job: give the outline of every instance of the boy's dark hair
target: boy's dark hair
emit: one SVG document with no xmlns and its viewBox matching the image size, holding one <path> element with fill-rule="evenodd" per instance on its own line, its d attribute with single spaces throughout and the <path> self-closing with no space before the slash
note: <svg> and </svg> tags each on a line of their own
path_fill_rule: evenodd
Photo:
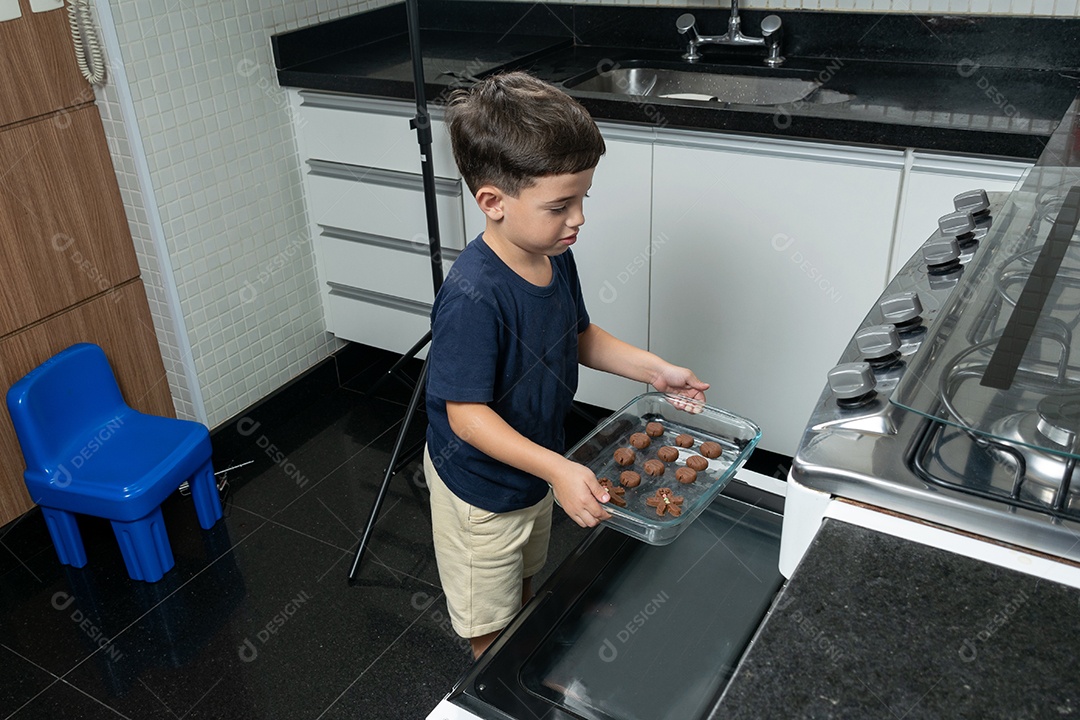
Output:
<svg viewBox="0 0 1080 720">
<path fill-rule="evenodd" d="M 457 90 L 450 96 L 446 114 L 455 160 L 462 175 L 473 194 L 483 185 L 492 185 L 514 197 L 540 177 L 576 173 L 595 167 L 606 148 L 598 128 L 585 108 L 564 92 L 524 72 L 510 72 L 487 77 L 468 89 Z"/>
</svg>

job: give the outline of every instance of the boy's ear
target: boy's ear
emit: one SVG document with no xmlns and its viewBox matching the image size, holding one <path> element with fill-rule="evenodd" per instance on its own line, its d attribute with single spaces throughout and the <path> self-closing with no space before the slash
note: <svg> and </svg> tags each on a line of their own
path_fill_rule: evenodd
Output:
<svg viewBox="0 0 1080 720">
<path fill-rule="evenodd" d="M 477 190 L 475 197 L 477 203 L 482 212 L 491 220 L 498 221 L 502 219 L 504 211 L 503 205 L 504 199 L 504 193 L 496 187 L 491 185 L 485 185 Z"/>
</svg>

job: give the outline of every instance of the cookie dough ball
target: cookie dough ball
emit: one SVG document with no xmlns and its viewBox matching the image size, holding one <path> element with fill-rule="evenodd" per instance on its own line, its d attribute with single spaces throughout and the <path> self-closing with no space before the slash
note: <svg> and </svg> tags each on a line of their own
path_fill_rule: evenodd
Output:
<svg viewBox="0 0 1080 720">
<path fill-rule="evenodd" d="M 653 438 L 661 436 L 664 432 L 663 427 L 659 422 L 651 422 L 646 425 L 645 431 L 648 436 Z"/>
<path fill-rule="evenodd" d="M 613 455 L 615 462 L 621 466 L 627 466 L 632 464 L 637 456 L 631 448 L 618 448 Z"/>
<path fill-rule="evenodd" d="M 702 444 L 699 450 L 701 454 L 707 458 L 714 459 L 718 458 L 722 453 L 722 447 L 716 442 L 709 441 Z"/>
<path fill-rule="evenodd" d="M 629 439 L 629 442 L 634 448 L 641 449 L 647 448 L 651 444 L 651 440 L 647 434 L 639 432 L 631 435 Z"/>
<path fill-rule="evenodd" d="M 688 448 L 692 447 L 694 442 L 693 437 L 687 434 L 679 434 L 675 439 L 675 445 L 682 448 Z"/>
<path fill-rule="evenodd" d="M 675 476 L 679 483 L 688 484 L 695 482 L 697 475 L 697 471 L 689 467 L 681 467 L 676 470 Z"/>
<path fill-rule="evenodd" d="M 664 462 L 673 462 L 677 460 L 679 455 L 678 451 L 676 448 L 669 446 L 664 446 L 658 450 L 657 455 L 660 460 Z"/>
<path fill-rule="evenodd" d="M 645 473 L 651 476 L 658 477 L 662 476 L 665 471 L 665 464 L 659 460 L 653 459 L 645 462 L 644 467 Z"/>
<path fill-rule="evenodd" d="M 641 484 L 641 477 L 639 473 L 632 471 L 625 471 L 620 474 L 619 481 L 621 485 L 627 488 L 634 488 Z"/>
<path fill-rule="evenodd" d="M 708 460 L 700 455 L 694 455 L 686 459 L 686 466 L 698 472 L 703 471 L 708 468 Z"/>
</svg>

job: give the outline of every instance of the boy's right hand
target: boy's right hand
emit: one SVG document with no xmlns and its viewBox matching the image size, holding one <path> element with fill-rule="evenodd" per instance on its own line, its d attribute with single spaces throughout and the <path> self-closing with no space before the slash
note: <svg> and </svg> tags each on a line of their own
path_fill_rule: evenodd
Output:
<svg viewBox="0 0 1080 720">
<path fill-rule="evenodd" d="M 593 472 L 583 465 L 566 459 L 564 465 L 560 466 L 557 473 L 549 480 L 556 499 L 567 515 L 581 527 L 594 527 L 602 520 L 612 517 L 602 505 L 610 500 L 609 492 L 600 486 Z"/>
</svg>

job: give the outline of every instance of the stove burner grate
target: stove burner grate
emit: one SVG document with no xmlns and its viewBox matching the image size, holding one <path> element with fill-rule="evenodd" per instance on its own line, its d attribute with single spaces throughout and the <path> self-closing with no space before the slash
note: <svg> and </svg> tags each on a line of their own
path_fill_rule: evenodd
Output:
<svg viewBox="0 0 1080 720">
<path fill-rule="evenodd" d="M 932 485 L 997 502 L 1010 507 L 1027 509 L 1062 519 L 1080 520 L 1080 488 L 1072 482 L 1077 459 L 1053 454 L 1034 448 L 987 438 L 939 420 L 924 418 L 908 452 L 907 465 L 920 479 Z M 1034 421 L 1024 422 L 1024 432 L 1034 428 Z M 1033 414 L 1017 414 L 1029 419 Z"/>
</svg>

